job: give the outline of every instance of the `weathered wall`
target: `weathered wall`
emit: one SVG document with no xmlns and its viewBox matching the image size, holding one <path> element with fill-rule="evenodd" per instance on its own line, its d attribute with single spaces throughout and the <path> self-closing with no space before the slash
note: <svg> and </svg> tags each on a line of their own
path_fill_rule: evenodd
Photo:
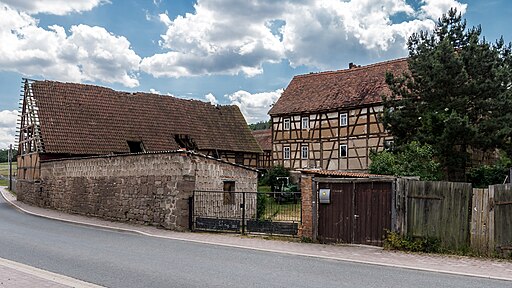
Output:
<svg viewBox="0 0 512 288">
<path fill-rule="evenodd" d="M 256 191 L 257 172 L 200 156 L 183 153 L 165 153 L 163 154 L 146 154 L 88 158 L 41 162 L 41 183 L 23 183 L 19 186 L 18 199 L 31 204 L 67 212 L 99 217 L 110 220 L 123 221 L 160 226 L 170 229 L 181 230 L 188 229 L 189 214 L 188 201 L 194 189 L 213 190 L 221 188 L 225 179 L 236 181 L 242 189 Z"/>
<path fill-rule="evenodd" d="M 316 190 L 314 193 L 312 190 L 313 186 L 312 175 L 302 174 L 301 181 L 301 202 L 302 211 L 301 224 L 299 228 L 299 237 L 309 238 L 315 240 L 314 227 L 318 224 L 313 222 L 313 205 L 316 205 Z"/>
<path fill-rule="evenodd" d="M 235 192 L 257 192 L 257 177 L 256 172 L 247 169 L 243 169 L 227 165 L 234 168 L 217 170 L 215 160 L 210 162 L 201 162 L 197 163 L 196 191 L 223 191 L 224 181 L 235 181 Z M 232 202 L 225 203 L 224 198 L 224 193 L 214 193 L 201 193 L 195 200 L 194 207 L 196 216 L 207 217 L 240 218 L 243 210 L 239 208 L 242 201 L 242 193 L 235 193 L 230 196 L 234 198 Z M 253 217 L 256 213 L 256 194 L 251 194 L 246 195 L 246 217 Z"/>
</svg>

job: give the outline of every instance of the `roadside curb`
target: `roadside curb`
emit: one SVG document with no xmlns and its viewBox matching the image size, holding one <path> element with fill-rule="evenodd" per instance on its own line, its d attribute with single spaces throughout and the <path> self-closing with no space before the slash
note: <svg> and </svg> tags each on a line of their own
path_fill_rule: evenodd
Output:
<svg viewBox="0 0 512 288">
<path fill-rule="evenodd" d="M 91 283 L 87 282 L 67 276 L 59 274 L 38 268 L 27 265 L 17 262 L 2 258 L 0 258 L 0 265 L 17 271 L 23 273 L 48 281 L 67 286 L 71 287 L 82 288 L 99 288 L 104 287 Z"/>
<path fill-rule="evenodd" d="M 242 249 L 247 249 L 256 251 L 276 253 L 290 255 L 341 261 L 350 262 L 359 264 L 383 266 L 393 268 L 409 269 L 419 271 L 439 273 L 462 276 L 466 276 L 505 281 L 512 281 L 512 275 L 509 277 L 502 277 L 475 273 L 471 273 L 452 271 L 440 269 L 435 269 L 396 264 L 365 260 L 360 260 L 348 258 L 332 256 L 304 253 L 292 251 L 286 251 L 267 248 L 261 248 L 244 245 L 240 245 L 217 242 L 211 241 L 192 239 L 154 234 L 134 229 L 115 227 L 98 224 L 72 220 L 63 218 L 45 215 L 26 210 L 10 200 L 4 193 L 11 193 L 1 186 L 0 190 L 3 198 L 11 205 L 22 212 L 35 216 L 80 225 L 105 229 L 122 232 L 128 232 L 151 237 L 180 241 L 191 242 L 201 244 L 221 246 Z"/>
</svg>

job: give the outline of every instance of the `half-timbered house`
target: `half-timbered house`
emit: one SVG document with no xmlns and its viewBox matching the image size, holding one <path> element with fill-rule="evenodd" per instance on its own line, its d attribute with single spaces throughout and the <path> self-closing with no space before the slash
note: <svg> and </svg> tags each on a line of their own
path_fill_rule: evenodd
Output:
<svg viewBox="0 0 512 288">
<path fill-rule="evenodd" d="M 385 130 L 379 119 L 379 113 L 383 112 L 382 95 L 389 95 L 390 91 L 385 81 L 386 71 L 397 75 L 407 70 L 407 59 L 399 59 L 361 67 L 351 64 L 349 69 L 343 70 L 317 73 L 295 76 L 284 91 L 282 95 L 269 112 L 272 122 L 272 156 L 274 164 L 293 169 L 310 168 L 319 168 L 327 170 L 367 170 L 370 161 L 369 156 L 371 150 L 379 151 L 383 149 L 392 138 Z"/>
<path fill-rule="evenodd" d="M 257 167 L 257 158 L 261 151 L 238 107 L 233 105 L 229 106 L 217 106 L 204 102 L 154 94 L 121 92 L 98 86 L 50 81 L 40 81 L 24 80 L 22 87 L 22 102 L 18 154 L 18 172 L 17 176 L 19 181 L 39 181 L 40 161 L 74 157 L 177 150 L 182 149 L 193 151 L 237 164 L 253 167 Z"/>
<path fill-rule="evenodd" d="M 266 129 L 264 130 L 256 130 L 251 132 L 260 146 L 263 152 L 263 153 L 259 155 L 257 169 L 268 169 L 272 167 L 272 129 Z"/>
</svg>

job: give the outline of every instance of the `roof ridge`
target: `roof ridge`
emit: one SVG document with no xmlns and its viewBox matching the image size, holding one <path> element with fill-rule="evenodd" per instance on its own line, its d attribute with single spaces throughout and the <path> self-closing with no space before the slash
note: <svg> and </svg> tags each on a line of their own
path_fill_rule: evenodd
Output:
<svg viewBox="0 0 512 288">
<path fill-rule="evenodd" d="M 311 72 L 307 74 L 303 74 L 294 76 L 294 78 L 303 78 L 315 76 L 319 76 L 333 74 L 344 74 L 344 73 L 356 71 L 370 68 L 377 67 L 403 61 L 408 59 L 408 57 L 404 57 L 400 58 L 394 59 L 371 64 L 369 64 L 365 66 L 343 69 L 331 71 Z"/>
<path fill-rule="evenodd" d="M 87 87 L 103 89 L 113 92 L 120 95 L 125 94 L 136 96 L 140 93 L 140 96 L 158 97 L 170 97 L 179 100 L 194 102 L 198 102 L 202 104 L 208 104 L 212 106 L 229 107 L 237 105 L 232 104 L 223 104 L 225 105 L 220 104 L 214 105 L 209 102 L 198 99 L 190 98 L 184 98 L 173 95 L 163 94 L 146 91 L 133 91 L 133 92 L 122 90 L 117 90 L 110 87 L 86 83 L 65 82 L 53 80 L 43 79 L 45 80 L 32 80 L 35 82 L 41 82 L 54 83 L 66 85 L 70 85 Z"/>
</svg>

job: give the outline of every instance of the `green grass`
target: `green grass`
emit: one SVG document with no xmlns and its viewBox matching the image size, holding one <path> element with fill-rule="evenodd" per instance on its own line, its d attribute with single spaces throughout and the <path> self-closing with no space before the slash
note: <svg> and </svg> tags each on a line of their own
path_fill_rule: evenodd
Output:
<svg viewBox="0 0 512 288">
<path fill-rule="evenodd" d="M 8 180 L 6 179 L 0 179 L 0 186 L 8 186 L 9 184 L 8 185 Z"/>
<path fill-rule="evenodd" d="M 7 162 L 2 162 L 4 163 L 0 163 L 0 175 L 5 176 L 7 177 L 9 174 L 9 163 Z M 12 165 L 12 173 L 15 174 L 16 172 L 17 166 L 17 162 L 13 162 Z"/>
<path fill-rule="evenodd" d="M 263 216 L 263 219 L 267 220 L 278 221 L 300 221 L 301 205 L 300 203 L 285 203 L 279 204 L 273 198 L 268 198 Z"/>
<path fill-rule="evenodd" d="M 269 186 L 262 186 L 258 185 L 258 191 L 261 192 L 271 192 L 271 187 Z"/>
</svg>

